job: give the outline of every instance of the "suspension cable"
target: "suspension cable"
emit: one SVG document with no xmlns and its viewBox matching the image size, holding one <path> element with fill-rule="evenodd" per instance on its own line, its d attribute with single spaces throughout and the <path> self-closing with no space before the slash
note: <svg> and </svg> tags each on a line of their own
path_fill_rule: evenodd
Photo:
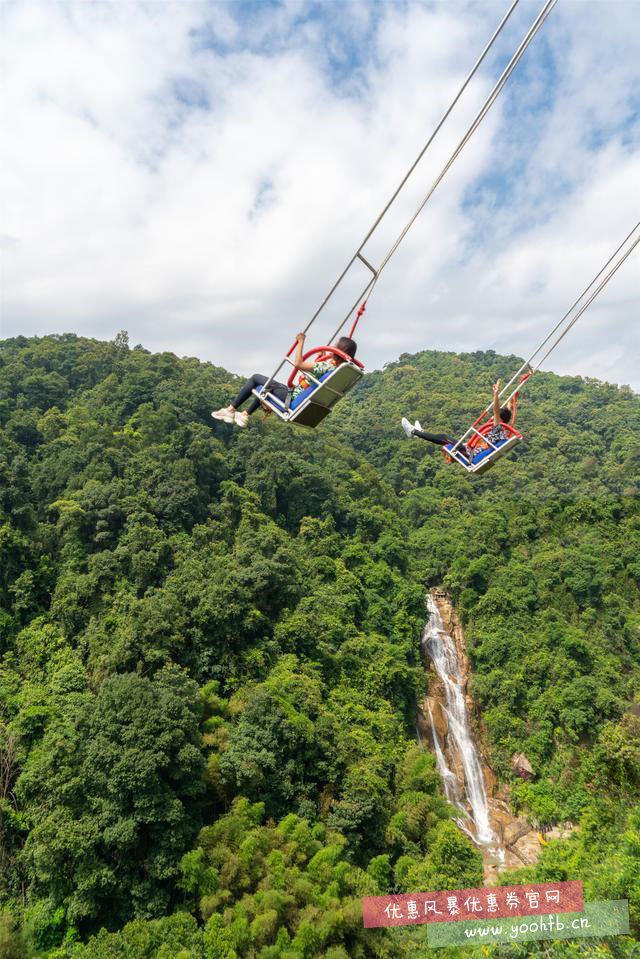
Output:
<svg viewBox="0 0 640 959">
<path fill-rule="evenodd" d="M 331 342 L 338 336 L 361 300 L 363 300 L 362 310 L 375 286 L 382 271 L 398 248 L 400 244 L 448 171 L 473 135 L 495 102 L 522 57 L 544 22 L 556 4 L 558 0 L 547 0 L 490 93 L 483 105 L 421 203 L 417 210 L 410 219 L 382 261 L 380 266 L 350 309 L 333 336 Z M 352 334 L 357 323 L 357 319 L 352 328 Z"/>
<path fill-rule="evenodd" d="M 383 270 L 395 252 L 415 221 L 446 174 L 475 132 L 499 95 L 522 56 L 558 0 L 548 0 L 534 22 L 491 92 L 485 103 L 440 173 L 425 196 L 417 210 L 411 217 L 382 261 L 368 295 L 370 296 Z"/>
<path fill-rule="evenodd" d="M 625 238 L 555 326 L 536 349 L 529 359 L 523 363 L 519 369 L 499 393 L 501 404 L 509 402 L 521 390 L 521 385 L 516 383 L 519 377 L 527 371 L 529 376 L 537 372 L 542 364 L 552 353 L 604 288 L 640 242 L 640 220 Z M 473 424 L 460 438 L 453 447 L 452 451 L 456 450 L 467 437 L 492 409 L 491 402 Z M 542 357 L 536 358 L 557 332 L 558 334 Z M 638 235 L 622 255 L 617 257 L 637 231 Z M 515 387 L 506 397 L 505 395 L 515 383 Z M 603 276 L 614 260 L 615 261 L 607 273 Z M 574 310 L 581 304 L 574 316 Z"/>
<path fill-rule="evenodd" d="M 362 251 L 429 148 L 440 130 L 483 62 L 518 4 L 520 0 L 512 0 L 511 5 L 505 14 L 487 43 L 450 104 L 441 117 L 425 144 L 401 181 L 364 237 L 357 250 L 306 325 L 303 332 L 306 334 L 331 298 L 357 259 L 361 260 L 371 271 L 376 273 L 363 256 Z M 265 392 L 284 364 L 284 359 L 279 365 L 263 388 Z M 295 346 L 295 342 L 286 356 L 289 357 Z M 333 342 L 337 335 L 336 333 L 329 342 Z M 341 326 L 345 325 L 346 319 Z M 354 307 L 349 313 L 353 312 Z"/>
<path fill-rule="evenodd" d="M 615 264 L 571 321 L 553 343 L 542 357 L 537 362 L 533 372 L 537 371 L 543 363 L 556 348 L 582 315 L 591 303 L 595 299 L 640 242 L 640 233 L 629 248 L 624 254 Z"/>
<path fill-rule="evenodd" d="M 489 40 L 448 107 L 441 117 L 422 149 L 370 228 L 353 256 L 308 323 L 305 332 L 316 319 L 340 284 L 355 261 L 360 258 L 371 271 L 376 272 L 361 255 L 365 246 L 413 173 L 478 70 L 518 4 L 520 0 L 514 0 Z"/>
<path fill-rule="evenodd" d="M 561 329 L 576 308 L 598 281 L 607 268 L 640 226 L 640 220 L 632 229 L 612 254 L 596 276 L 591 281 L 532 354 L 521 366 L 500 391 L 501 398 L 526 370 L 535 372 L 547 357 L 548 353 L 533 366 L 537 356 L 551 339 L 557 331 Z M 518 388 L 508 396 L 506 401 L 510 400 Z M 491 408 L 491 403 L 483 413 L 484 416 Z"/>
</svg>

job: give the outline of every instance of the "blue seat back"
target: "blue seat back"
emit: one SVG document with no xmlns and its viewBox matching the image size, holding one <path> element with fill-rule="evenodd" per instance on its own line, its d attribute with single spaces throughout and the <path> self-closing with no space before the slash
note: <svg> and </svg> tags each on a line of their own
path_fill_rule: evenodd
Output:
<svg viewBox="0 0 640 959">
<path fill-rule="evenodd" d="M 294 410 L 302 403 L 318 388 L 316 383 L 312 383 L 311 385 L 300 392 L 292 401 L 290 405 L 290 410 Z M 279 406 L 283 411 L 285 408 L 285 404 L 271 393 L 269 398 L 272 403 Z M 336 371 L 332 369 L 327 371 L 318 378 L 319 382 L 321 383 Z M 256 388 L 256 392 L 262 393 L 264 388 L 260 386 Z"/>
</svg>

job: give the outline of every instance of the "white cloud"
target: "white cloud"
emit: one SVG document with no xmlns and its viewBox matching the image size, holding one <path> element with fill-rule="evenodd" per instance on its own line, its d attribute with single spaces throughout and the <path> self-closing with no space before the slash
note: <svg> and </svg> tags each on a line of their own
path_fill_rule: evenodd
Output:
<svg viewBox="0 0 640 959">
<path fill-rule="evenodd" d="M 2 313 L 2 335 L 71 331 L 110 339 L 120 327 L 149 348 L 199 356 L 241 372 L 271 371 L 277 358 L 319 303 L 439 117 L 503 12 L 503 5 L 356 3 L 258 5 L 240 22 L 240 7 L 218 3 L 7 5 L 0 11 L 3 139 L 0 149 Z M 632 225 L 640 186 L 638 99 L 640 63 L 634 44 L 639 2 L 558 4 L 503 96 L 440 188 L 381 279 L 362 324 L 362 354 L 370 367 L 423 347 L 529 353 L 542 332 L 558 319 Z M 639 255 L 624 267 L 554 358 L 550 368 L 640 385 L 637 341 Z M 367 252 L 374 262 L 383 254 L 489 90 L 498 65 L 485 66 L 430 154 Z M 518 9 L 501 42 L 501 58 L 509 54 L 535 14 L 534 3 Z M 317 333 L 322 338 L 358 292 L 354 276 Z"/>
</svg>

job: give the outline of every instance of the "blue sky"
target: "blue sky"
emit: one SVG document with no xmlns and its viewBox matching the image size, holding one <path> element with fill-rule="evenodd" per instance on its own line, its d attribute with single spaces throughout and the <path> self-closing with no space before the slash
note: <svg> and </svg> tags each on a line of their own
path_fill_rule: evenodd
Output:
<svg viewBox="0 0 640 959">
<path fill-rule="evenodd" d="M 0 145 L 0 262 L 3 290 L 0 322 L 3 335 L 63 332 L 110 338 L 122 327 L 147 348 L 199 356 L 240 372 L 268 371 L 313 312 L 438 120 L 508 5 L 494 2 L 262 3 L 6 4 L 0 11 L 2 127 L 12 132 Z M 485 122 L 438 190 L 383 275 L 368 308 L 360 350 L 369 368 L 422 348 L 528 353 L 591 278 L 640 215 L 640 59 L 637 38 L 640 1 L 560 0 Z M 626 264 L 551 362 L 550 369 L 640 386 L 637 322 L 640 299 L 640 255 Z M 434 178 L 542 4 L 522 0 L 495 48 L 366 252 L 374 263 L 381 257 Z M 365 280 L 364 273 L 350 278 L 316 335 L 323 339 Z"/>
</svg>

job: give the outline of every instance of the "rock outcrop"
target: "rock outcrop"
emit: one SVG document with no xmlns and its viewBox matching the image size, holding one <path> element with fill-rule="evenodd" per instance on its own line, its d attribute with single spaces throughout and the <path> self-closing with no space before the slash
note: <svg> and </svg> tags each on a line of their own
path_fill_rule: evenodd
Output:
<svg viewBox="0 0 640 959">
<path fill-rule="evenodd" d="M 515 754 L 512 758 L 511 763 L 513 770 L 522 778 L 526 780 L 532 779 L 535 774 L 530 762 L 524 753 L 520 752 Z"/>
</svg>

